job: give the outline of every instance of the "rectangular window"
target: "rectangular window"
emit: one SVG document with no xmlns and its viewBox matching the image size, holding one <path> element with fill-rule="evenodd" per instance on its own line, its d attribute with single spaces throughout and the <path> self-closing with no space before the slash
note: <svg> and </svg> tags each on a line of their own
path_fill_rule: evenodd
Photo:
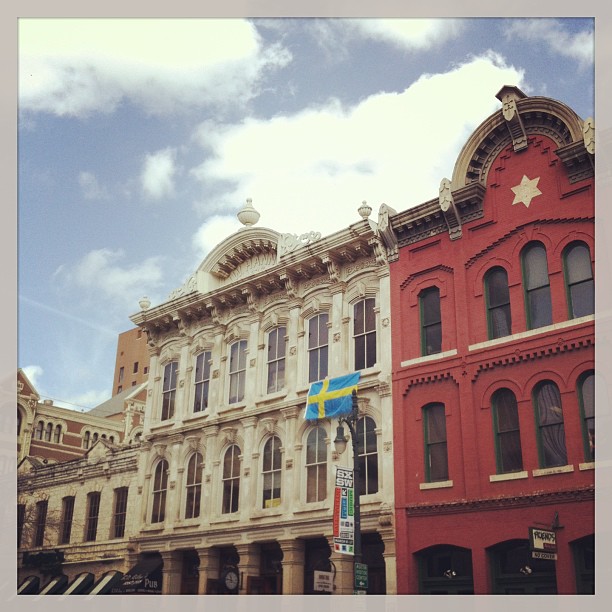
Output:
<svg viewBox="0 0 612 612">
<path fill-rule="evenodd" d="M 432 482 L 448 480 L 448 465 L 447 448 L 445 408 L 443 404 L 433 404 L 424 408 L 423 413 L 424 429 L 425 451 L 425 469 L 427 482 Z"/>
<path fill-rule="evenodd" d="M 133 373 L 137 373 L 139 368 L 139 362 L 134 362 L 133 367 Z"/>
<path fill-rule="evenodd" d="M 421 292 L 419 296 L 421 323 L 421 349 L 424 356 L 440 353 L 442 345 L 441 320 L 440 293 L 439 288 L 435 287 L 431 287 Z"/>
<path fill-rule="evenodd" d="M 209 387 L 211 366 L 210 367 L 211 355 L 209 350 L 199 354 L 196 359 L 195 376 L 195 394 L 193 411 L 198 412 L 206 410 L 208 406 Z"/>
<path fill-rule="evenodd" d="M 60 537 L 59 544 L 66 544 L 70 542 L 74 508 L 75 498 L 74 496 L 63 497 L 62 504 L 62 513 Z"/>
<path fill-rule="evenodd" d="M 323 313 L 311 318 L 308 322 L 308 351 L 309 373 L 308 382 L 315 382 L 323 379 L 327 376 L 328 372 L 328 313 Z"/>
<path fill-rule="evenodd" d="M 148 374 L 149 368 L 148 366 L 145 366 L 143 370 L 144 375 L 145 374 Z"/>
<path fill-rule="evenodd" d="M 38 547 L 43 546 L 44 542 L 48 504 L 47 500 L 36 502 L 36 518 L 35 531 L 34 546 Z"/>
<path fill-rule="evenodd" d="M 21 547 L 22 538 L 23 534 L 23 528 L 25 521 L 25 511 L 26 509 L 25 504 L 18 504 L 17 511 L 17 548 Z"/>
<path fill-rule="evenodd" d="M 268 373 L 267 388 L 267 392 L 271 393 L 279 391 L 284 387 L 285 375 L 285 346 L 286 328 L 281 326 L 269 332 L 268 336 L 267 357 Z"/>
<path fill-rule="evenodd" d="M 230 376 L 229 385 L 229 403 L 235 403 L 244 400 L 246 369 L 246 352 L 247 344 L 246 340 L 241 340 L 232 344 L 230 351 L 230 359 L 229 372 Z"/>
<path fill-rule="evenodd" d="M 100 492 L 90 492 L 87 497 L 87 516 L 85 534 L 85 541 L 96 541 L 99 514 L 100 498 Z"/>
<path fill-rule="evenodd" d="M 115 489 L 114 510 L 113 520 L 112 537 L 115 538 L 123 538 L 125 534 L 125 530 L 127 510 L 128 491 L 128 487 L 122 487 Z"/>
<path fill-rule="evenodd" d="M 376 363 L 376 329 L 375 302 L 374 298 L 368 298 L 359 302 L 354 305 L 353 314 L 354 318 L 353 325 L 354 346 L 355 354 L 355 370 L 359 370 L 371 367 Z"/>
<path fill-rule="evenodd" d="M 119 371 L 119 383 L 123 382 L 124 374 L 124 367 L 122 366 Z"/>
<path fill-rule="evenodd" d="M 161 420 L 166 420 L 171 419 L 174 415 L 177 380 L 178 362 L 174 361 L 167 364 L 164 369 Z"/>
</svg>

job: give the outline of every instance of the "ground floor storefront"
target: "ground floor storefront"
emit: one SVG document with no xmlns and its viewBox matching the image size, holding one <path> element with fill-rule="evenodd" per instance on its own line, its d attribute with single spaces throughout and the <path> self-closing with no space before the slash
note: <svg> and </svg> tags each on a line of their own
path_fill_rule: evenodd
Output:
<svg viewBox="0 0 612 612">
<path fill-rule="evenodd" d="M 594 534 L 594 501 L 592 490 L 563 495 L 532 496 L 523 499 L 517 498 L 502 503 L 498 500 L 407 508 L 397 512 L 397 594 L 594 594 L 595 539 Z M 548 534 L 554 543 L 554 552 L 542 553 L 534 549 L 533 532 Z"/>
</svg>

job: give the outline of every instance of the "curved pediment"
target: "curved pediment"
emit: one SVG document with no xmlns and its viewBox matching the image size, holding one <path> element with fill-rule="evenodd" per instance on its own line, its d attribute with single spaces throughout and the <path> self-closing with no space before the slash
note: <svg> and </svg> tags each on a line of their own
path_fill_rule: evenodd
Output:
<svg viewBox="0 0 612 612">
<path fill-rule="evenodd" d="M 583 128 L 584 123 L 573 110 L 566 105 L 554 99 L 543 97 L 528 97 L 516 87 L 504 86 L 496 96 L 502 103 L 502 108 L 488 117 L 472 134 L 462 149 L 457 159 L 452 176 L 452 187 L 456 190 L 472 183 L 486 184 L 487 175 L 495 158 L 507 146 L 512 145 L 516 152 L 528 147 L 528 138 L 533 135 L 545 135 L 552 139 L 560 149 L 566 148 L 575 143 L 584 144 Z"/>
<path fill-rule="evenodd" d="M 277 253 L 280 236 L 279 232 L 266 228 L 245 227 L 235 233 L 220 244 L 206 257 L 198 269 L 198 289 L 203 292 L 232 283 L 243 278 L 256 274 L 277 264 Z"/>
</svg>

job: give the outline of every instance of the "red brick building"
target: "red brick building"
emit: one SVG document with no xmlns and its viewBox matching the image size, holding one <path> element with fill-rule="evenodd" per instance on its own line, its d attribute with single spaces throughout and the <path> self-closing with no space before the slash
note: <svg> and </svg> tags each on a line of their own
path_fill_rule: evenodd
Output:
<svg viewBox="0 0 612 612">
<path fill-rule="evenodd" d="M 474 130 L 458 157 L 451 180 L 442 180 L 439 197 L 398 214 L 384 206 L 378 225 L 389 252 L 393 341 L 394 440 L 398 594 L 431 593 L 590 593 L 594 587 L 594 197 L 592 121 L 583 121 L 564 104 L 545 97 L 528 97 L 515 87 L 504 87 L 497 95 L 503 107 Z M 554 532 L 557 560 L 533 558 L 530 527 Z"/>
<path fill-rule="evenodd" d="M 116 395 L 130 388 L 147 381 L 148 377 L 149 363 L 149 355 L 146 334 L 139 328 L 134 328 L 127 331 L 120 333 L 118 337 L 115 368 L 112 390 L 112 396 Z"/>
</svg>

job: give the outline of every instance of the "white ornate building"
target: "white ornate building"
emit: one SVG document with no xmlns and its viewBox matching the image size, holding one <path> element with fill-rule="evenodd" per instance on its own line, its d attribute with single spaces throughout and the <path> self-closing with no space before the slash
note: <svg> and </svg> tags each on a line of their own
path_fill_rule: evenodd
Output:
<svg viewBox="0 0 612 612">
<path fill-rule="evenodd" d="M 369 220 L 371 208 L 364 203 L 359 211 L 362 218 L 346 229 L 326 237 L 311 231 L 298 237 L 255 226 L 259 216 L 249 200 L 237 216 L 245 226 L 213 249 L 184 286 L 172 293 L 167 301 L 154 307 L 143 297 L 140 311 L 130 319 L 148 334 L 150 358 L 141 446 L 118 448 L 101 441 L 82 459 L 47 467 L 22 464 L 20 486 L 32 493 L 61 474 L 73 473 L 70 492 L 65 478 L 48 490 L 48 505 L 57 511 L 59 526 L 36 551 L 59 547 L 66 557 L 62 570 L 72 579 L 78 571 L 99 574 L 102 567 L 128 573 L 135 565 L 154 576 L 162 593 L 313 593 L 315 570 L 333 571 L 335 594 L 353 593 L 353 557 L 333 552 L 332 520 L 335 465 L 353 465 L 350 450 L 338 457 L 333 446 L 337 420 L 305 421 L 304 415 L 309 383 L 359 370 L 359 459 L 362 475 L 361 517 L 363 560 L 369 567 L 369 593 L 396 593 L 393 475 L 389 278 L 387 259 L 375 223 Z M 60 545 L 63 497 L 77 497 L 73 515 L 84 524 L 75 537 Z M 114 532 L 118 489 L 126 489 L 128 518 L 121 539 Z M 94 541 L 87 541 L 86 521 L 90 518 L 91 491 L 104 511 Z M 224 581 L 226 567 L 237 568 L 239 579 L 235 586 Z M 120 484 L 113 463 L 124 462 Z M 20 569 L 20 579 L 29 574 L 26 568 Z"/>
</svg>

